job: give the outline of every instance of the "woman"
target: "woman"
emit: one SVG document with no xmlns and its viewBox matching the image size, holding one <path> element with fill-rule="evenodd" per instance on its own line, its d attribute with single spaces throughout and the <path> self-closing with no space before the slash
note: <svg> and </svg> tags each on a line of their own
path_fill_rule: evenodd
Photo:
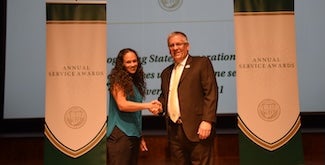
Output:
<svg viewBox="0 0 325 165">
<path fill-rule="evenodd" d="M 156 100 L 150 102 L 142 103 L 145 96 L 146 85 L 144 79 L 144 72 L 138 56 L 135 50 L 127 48 L 120 51 L 117 57 L 115 66 L 108 76 L 110 98 L 109 103 L 108 126 L 107 134 L 108 136 L 108 161 L 110 165 L 128 165 L 137 164 L 140 146 L 142 151 L 146 151 L 147 149 L 145 142 L 141 137 L 142 123 L 142 110 L 147 109 L 156 115 L 161 104 Z"/>
</svg>

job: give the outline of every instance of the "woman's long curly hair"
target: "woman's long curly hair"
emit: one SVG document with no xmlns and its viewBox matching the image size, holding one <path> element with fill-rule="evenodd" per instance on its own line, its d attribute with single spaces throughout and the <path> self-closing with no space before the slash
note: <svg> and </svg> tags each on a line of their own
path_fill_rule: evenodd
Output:
<svg viewBox="0 0 325 165">
<path fill-rule="evenodd" d="M 134 96 L 133 85 L 134 84 L 138 89 L 140 93 L 144 98 L 145 96 L 146 84 L 144 78 L 144 73 L 143 68 L 138 55 L 136 51 L 130 48 L 127 48 L 120 50 L 116 59 L 115 67 L 111 70 L 111 72 L 108 76 L 109 89 L 112 93 L 114 85 L 117 85 L 123 89 L 126 96 L 131 95 L 129 96 Z M 123 66 L 123 61 L 124 57 L 128 52 L 132 52 L 136 55 L 138 62 L 137 71 L 133 74 L 129 73 L 125 68 L 124 64 Z"/>
</svg>

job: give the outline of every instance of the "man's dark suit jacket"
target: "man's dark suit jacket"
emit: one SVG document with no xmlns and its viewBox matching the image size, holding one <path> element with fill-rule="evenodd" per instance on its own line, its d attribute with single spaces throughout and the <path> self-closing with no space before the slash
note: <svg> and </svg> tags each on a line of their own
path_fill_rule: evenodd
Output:
<svg viewBox="0 0 325 165">
<path fill-rule="evenodd" d="M 218 99 L 218 89 L 213 67 L 210 60 L 206 57 L 195 57 L 189 55 L 179 82 L 178 90 L 178 94 L 180 107 L 181 119 L 183 124 L 183 128 L 186 135 L 189 140 L 195 142 L 200 141 L 197 133 L 201 121 L 205 121 L 210 122 L 214 125 L 216 121 L 216 115 Z M 162 103 L 164 112 L 167 120 L 169 120 L 167 107 L 168 101 L 168 97 L 170 80 L 172 71 L 175 65 L 173 64 L 164 69 L 161 75 L 161 88 L 162 90 L 158 100 Z M 214 132 L 210 132 L 213 134 Z"/>
</svg>

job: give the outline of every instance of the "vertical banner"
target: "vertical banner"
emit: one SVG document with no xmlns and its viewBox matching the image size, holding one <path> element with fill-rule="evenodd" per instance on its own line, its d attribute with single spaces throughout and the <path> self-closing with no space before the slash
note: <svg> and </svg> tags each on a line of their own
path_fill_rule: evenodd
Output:
<svg viewBox="0 0 325 165">
<path fill-rule="evenodd" d="M 290 164 L 294 165 L 303 164 L 303 155 L 300 128 L 300 117 L 296 55 L 295 33 L 294 0 L 234 0 L 235 45 L 236 53 L 237 89 L 238 117 L 238 125 L 241 131 L 239 136 L 240 142 L 240 163 L 250 165 L 255 164 L 286 165 Z"/>
<path fill-rule="evenodd" d="M 46 82 L 45 125 L 44 164 L 73 164 L 106 165 L 106 105 L 107 90 L 106 83 L 106 33 L 107 29 L 106 16 L 106 1 L 46 1 Z"/>
</svg>

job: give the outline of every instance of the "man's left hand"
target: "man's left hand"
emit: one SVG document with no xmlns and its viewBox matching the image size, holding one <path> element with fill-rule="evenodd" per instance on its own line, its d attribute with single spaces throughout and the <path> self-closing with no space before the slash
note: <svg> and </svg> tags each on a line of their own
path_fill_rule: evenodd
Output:
<svg viewBox="0 0 325 165">
<path fill-rule="evenodd" d="M 211 130 L 212 126 L 210 122 L 202 121 L 199 127 L 197 134 L 198 134 L 200 139 L 204 139 L 208 138 L 211 132 Z"/>
</svg>

